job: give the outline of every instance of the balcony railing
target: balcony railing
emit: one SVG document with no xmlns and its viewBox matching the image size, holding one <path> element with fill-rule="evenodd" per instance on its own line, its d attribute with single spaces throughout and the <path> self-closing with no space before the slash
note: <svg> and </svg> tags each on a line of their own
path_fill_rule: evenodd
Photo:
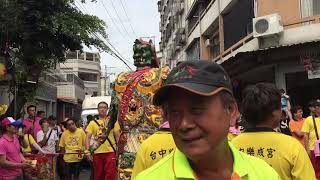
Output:
<svg viewBox="0 0 320 180">
<path fill-rule="evenodd" d="M 247 43 L 253 39 L 254 39 L 253 34 L 251 33 L 226 50 L 218 56 L 213 59 L 214 62 L 216 62 L 223 59 L 223 58 L 232 53 Z M 284 28 L 287 29 L 294 27 L 301 26 L 305 25 L 305 23 L 320 23 L 320 16 L 311 16 L 309 17 L 302 18 L 298 20 L 297 20 L 284 24 Z"/>
<path fill-rule="evenodd" d="M 288 23 L 287 23 L 283 26 L 288 29 L 289 28 L 293 26 L 302 26 L 306 23 L 320 23 L 320 15 L 316 16 L 313 16 L 302 18 L 298 20 L 292 21 Z"/>
<path fill-rule="evenodd" d="M 62 75 L 64 78 L 58 82 L 55 83 L 58 85 L 66 85 L 70 84 L 68 85 L 72 84 L 76 85 L 81 88 L 84 88 L 84 83 L 79 77 L 74 74 L 62 74 Z"/>
</svg>

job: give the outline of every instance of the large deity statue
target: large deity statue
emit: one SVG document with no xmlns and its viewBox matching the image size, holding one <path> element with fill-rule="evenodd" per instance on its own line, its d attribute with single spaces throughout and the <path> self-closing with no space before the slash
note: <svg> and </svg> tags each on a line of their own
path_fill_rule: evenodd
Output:
<svg viewBox="0 0 320 180">
<path fill-rule="evenodd" d="M 162 121 L 162 116 L 160 108 L 152 105 L 153 94 L 162 86 L 169 72 L 169 67 L 159 68 L 158 61 L 156 55 L 155 49 L 152 43 L 137 39 L 134 44 L 133 48 L 134 54 L 134 64 L 138 69 L 135 71 L 123 72 L 119 74 L 114 83 L 114 89 L 111 102 L 109 114 L 111 120 L 109 126 L 110 130 L 115 122 L 114 131 L 117 137 L 118 133 L 117 160 L 118 171 L 120 180 L 125 180 L 130 179 L 136 153 L 138 150 L 141 143 L 152 134 L 157 131 L 159 126 Z"/>
</svg>

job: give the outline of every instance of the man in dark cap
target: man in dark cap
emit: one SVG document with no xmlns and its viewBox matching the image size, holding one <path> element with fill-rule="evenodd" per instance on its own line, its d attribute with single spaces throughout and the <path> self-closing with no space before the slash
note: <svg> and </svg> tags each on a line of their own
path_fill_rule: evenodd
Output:
<svg viewBox="0 0 320 180">
<path fill-rule="evenodd" d="M 232 144 L 228 143 L 227 136 L 230 125 L 235 123 L 238 112 L 237 104 L 233 96 L 230 78 L 223 68 L 218 64 L 207 61 L 187 61 L 182 63 L 171 71 L 164 86 L 159 89 L 155 95 L 153 100 L 155 105 L 161 105 L 164 111 L 164 118 L 169 121 L 171 130 L 177 149 L 156 164 L 150 168 L 140 173 L 136 178 L 138 180 L 147 180 L 156 179 L 160 180 L 189 179 L 279 179 L 278 175 L 271 167 L 261 160 L 247 155 L 237 150 Z"/>
</svg>

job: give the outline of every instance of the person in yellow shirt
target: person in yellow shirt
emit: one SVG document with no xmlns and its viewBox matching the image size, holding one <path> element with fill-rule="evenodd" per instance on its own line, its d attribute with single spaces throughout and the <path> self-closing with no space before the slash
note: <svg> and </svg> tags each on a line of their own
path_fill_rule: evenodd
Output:
<svg viewBox="0 0 320 180">
<path fill-rule="evenodd" d="M 78 180 L 81 169 L 81 163 L 80 163 L 83 158 L 83 154 L 80 152 L 84 152 L 86 136 L 84 131 L 80 128 L 76 128 L 76 121 L 72 118 L 68 118 L 68 119 L 65 123 L 66 128 L 67 130 L 63 132 L 60 141 L 59 146 L 61 149 L 61 153 L 66 153 L 63 158 L 66 163 L 65 166 L 66 170 L 65 168 L 66 175 L 68 179 Z"/>
<path fill-rule="evenodd" d="M 244 90 L 242 104 L 242 113 L 243 117 L 252 127 L 247 129 L 242 133 L 231 141 L 240 151 L 245 152 L 249 155 L 260 158 L 266 162 L 277 171 L 282 180 L 316 180 L 315 173 L 306 151 L 299 141 L 292 137 L 272 130 L 277 127 L 281 119 L 282 114 L 281 109 L 281 94 L 274 84 L 266 83 L 260 83 L 251 86 Z"/>
<path fill-rule="evenodd" d="M 170 130 L 169 122 L 164 122 L 160 127 L 159 131 L 150 136 L 144 141 L 142 143 L 136 155 L 136 157 L 131 177 L 132 180 L 134 180 L 137 174 L 150 167 L 157 162 L 167 155 L 169 155 L 175 148 L 176 147 L 171 133 Z"/>
<path fill-rule="evenodd" d="M 311 111 L 311 116 L 310 116 L 306 118 L 301 130 L 304 134 L 304 140 L 305 148 L 308 153 L 317 177 L 319 180 L 320 178 L 320 158 L 315 156 L 315 143 L 318 138 L 320 134 L 320 130 L 319 132 L 320 126 L 320 100 L 316 100 L 309 103 L 309 109 L 313 111 Z M 317 128 L 317 132 L 316 134 L 316 130 Z"/>
<path fill-rule="evenodd" d="M 93 162 L 93 170 L 94 180 L 115 180 L 116 176 L 116 167 L 115 148 L 116 148 L 114 135 L 112 130 L 106 134 L 108 134 L 108 138 L 105 137 L 108 121 L 107 113 L 108 109 L 108 104 L 102 101 L 98 105 L 98 109 L 99 119 L 92 120 L 88 125 L 86 129 L 87 136 L 86 137 L 86 148 L 93 152 L 93 158 L 91 154 L 87 154 L 88 159 Z M 93 139 L 93 142 L 90 141 Z"/>
<path fill-rule="evenodd" d="M 180 180 L 184 179 L 193 180 L 212 180 L 216 179 L 231 180 L 258 180 L 262 179 L 273 180 L 280 180 L 278 174 L 265 162 L 258 158 L 252 157 L 236 149 L 227 139 L 228 130 L 231 124 L 235 123 L 238 111 L 237 104 L 232 92 L 232 88 L 230 78 L 224 69 L 219 65 L 210 61 L 192 60 L 183 62 L 171 71 L 164 86 L 160 88 L 154 96 L 154 104 L 163 108 L 165 118 L 169 121 L 173 138 L 177 147 L 171 154 L 165 157 L 151 167 L 137 175 L 135 180 Z"/>
<path fill-rule="evenodd" d="M 26 142 L 27 146 L 26 148 L 25 148 L 21 146 L 22 153 L 27 154 L 28 154 L 32 153 L 32 149 L 31 146 L 35 149 L 39 151 L 40 153 L 44 154 L 46 153 L 37 143 L 34 139 L 32 135 L 30 134 L 24 134 L 24 142 Z"/>
</svg>

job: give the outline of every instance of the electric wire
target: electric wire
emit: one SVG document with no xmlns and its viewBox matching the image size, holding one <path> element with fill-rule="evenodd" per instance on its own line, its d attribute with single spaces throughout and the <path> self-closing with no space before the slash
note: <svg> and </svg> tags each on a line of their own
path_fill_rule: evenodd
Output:
<svg viewBox="0 0 320 180">
<path fill-rule="evenodd" d="M 99 1 L 101 2 L 102 6 L 106 12 L 108 16 L 111 20 L 111 22 L 112 22 L 114 26 L 123 38 L 126 39 L 125 37 L 126 37 L 120 29 L 117 24 L 114 20 L 110 12 L 106 7 L 106 6 L 103 1 L 104 0 Z M 129 37 L 128 35 L 129 39 L 132 39 Z"/>
<path fill-rule="evenodd" d="M 105 43 L 105 41 L 114 49 L 112 50 L 109 46 L 109 49 L 111 50 L 107 51 L 107 53 L 123 62 L 129 70 L 133 70 L 132 69 L 128 64 L 128 62 L 129 61 L 125 60 L 125 58 L 121 57 L 121 55 L 118 50 L 114 47 L 110 41 L 100 38 L 96 33 L 92 33 L 93 36 L 99 40 Z M 75 3 L 75 6 L 77 9 L 86 13 L 84 9 L 81 8 L 81 10 Z"/>
<path fill-rule="evenodd" d="M 136 32 L 135 32 L 130 19 L 128 15 L 125 7 L 122 1 L 123 0 L 120 0 L 120 2 L 124 12 L 125 12 L 126 18 L 128 19 L 129 23 L 130 26 L 132 31 L 136 37 L 137 37 L 137 36 Z"/>
<path fill-rule="evenodd" d="M 120 16 L 119 15 L 118 11 L 117 11 L 115 6 L 113 2 L 113 0 L 110 0 L 111 4 L 112 7 L 115 12 L 116 16 L 118 17 L 120 24 L 125 31 L 128 36 L 129 38 L 130 36 L 130 35 L 123 23 Z"/>
</svg>

